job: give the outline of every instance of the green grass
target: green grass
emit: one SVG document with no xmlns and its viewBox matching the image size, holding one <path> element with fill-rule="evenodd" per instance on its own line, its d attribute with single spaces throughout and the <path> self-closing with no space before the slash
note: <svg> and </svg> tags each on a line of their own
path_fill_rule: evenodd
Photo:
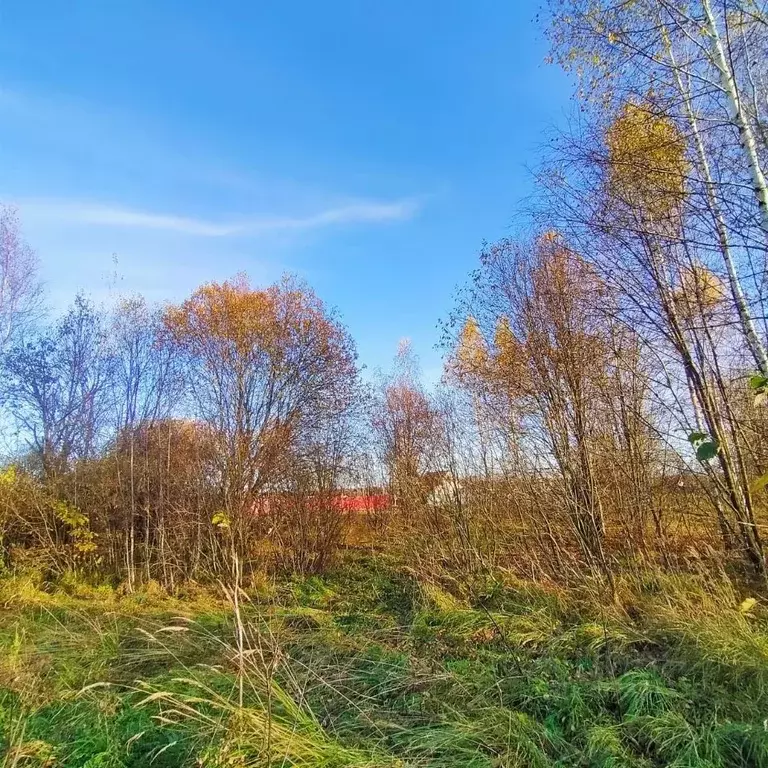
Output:
<svg viewBox="0 0 768 768">
<path fill-rule="evenodd" d="M 0 585 L 0 766 L 209 766 L 442 767 L 499 768 L 503 766 L 768 766 L 768 613 L 760 600 L 752 604 L 729 583 L 652 574 L 618 583 L 616 601 L 605 601 L 596 585 L 567 590 L 507 580 L 501 575 L 470 587 L 421 582 L 393 563 L 354 557 L 325 577 L 254 583 L 244 607 L 245 653 L 238 655 L 234 616 L 225 598 L 198 588 L 173 597 L 154 586 L 132 597 L 70 579 L 45 591 L 34 579 L 8 579 Z"/>
</svg>

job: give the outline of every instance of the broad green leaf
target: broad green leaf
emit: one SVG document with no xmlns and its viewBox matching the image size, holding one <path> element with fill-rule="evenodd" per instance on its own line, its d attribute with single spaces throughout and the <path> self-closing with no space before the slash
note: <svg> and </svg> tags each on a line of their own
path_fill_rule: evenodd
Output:
<svg viewBox="0 0 768 768">
<path fill-rule="evenodd" d="M 712 441 L 706 441 L 700 443 L 696 450 L 697 459 L 701 462 L 709 461 L 717 455 L 717 445 Z"/>
</svg>

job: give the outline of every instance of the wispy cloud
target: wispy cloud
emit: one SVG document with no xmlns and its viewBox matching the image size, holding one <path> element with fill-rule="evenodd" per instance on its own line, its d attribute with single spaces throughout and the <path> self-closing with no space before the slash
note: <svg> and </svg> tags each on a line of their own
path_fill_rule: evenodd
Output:
<svg viewBox="0 0 768 768">
<path fill-rule="evenodd" d="M 256 219 L 251 222 L 251 229 L 308 229 L 337 224 L 372 223 L 402 220 L 409 219 L 417 213 L 419 208 L 419 202 L 413 199 L 406 199 L 392 202 L 359 202 L 343 206 L 327 209 L 318 213 L 301 217 L 274 217 L 262 219 Z"/>
<path fill-rule="evenodd" d="M 218 221 L 139 210 L 110 205 L 66 200 L 36 200 L 18 201 L 23 216 L 42 220 L 141 230 L 157 230 L 193 236 L 212 237 L 244 236 L 271 232 L 309 230 L 338 225 L 351 225 L 365 223 L 380 223 L 410 219 L 418 212 L 419 202 L 412 198 L 387 202 L 373 201 L 358 201 L 302 215 L 257 215 L 228 220 Z"/>
</svg>

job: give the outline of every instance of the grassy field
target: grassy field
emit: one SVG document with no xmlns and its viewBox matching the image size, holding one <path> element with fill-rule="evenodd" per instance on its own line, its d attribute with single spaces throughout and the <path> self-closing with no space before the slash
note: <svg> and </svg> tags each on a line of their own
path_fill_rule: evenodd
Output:
<svg viewBox="0 0 768 768">
<path fill-rule="evenodd" d="M 239 625 L 225 596 L 198 587 L 172 597 L 153 587 L 130 596 L 70 579 L 47 589 L 30 578 L 0 581 L 0 765 L 5 766 L 375 766 L 432 766 L 484 768 L 502 766 L 768 766 L 768 610 L 724 581 L 706 582 L 700 577 L 647 576 L 618 584 L 618 600 L 603 605 L 596 587 L 568 590 L 487 578 L 468 586 L 419 582 L 405 568 L 356 556 L 325 577 L 257 582 L 246 587 Z"/>
</svg>

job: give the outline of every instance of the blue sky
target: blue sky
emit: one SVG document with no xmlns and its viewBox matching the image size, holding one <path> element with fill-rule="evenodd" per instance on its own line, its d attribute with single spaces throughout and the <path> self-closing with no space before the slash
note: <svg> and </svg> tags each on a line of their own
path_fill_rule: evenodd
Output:
<svg viewBox="0 0 768 768">
<path fill-rule="evenodd" d="M 535 165 L 547 130 L 568 114 L 570 87 L 565 76 L 544 62 L 547 46 L 534 18 L 541 0 L 423 0 L 351 0 L 272 2 L 241 0 L 25 0 L 0 7 L 0 199 L 18 204 L 28 240 L 39 253 L 52 304 L 62 308 L 80 288 L 102 301 L 115 293 L 140 292 L 155 300 L 180 299 L 200 283 L 246 271 L 256 285 L 271 282 L 287 270 L 303 276 L 328 303 L 338 309 L 357 341 L 361 362 L 370 368 L 388 365 L 401 338 L 410 337 L 428 378 L 439 375 L 436 322 L 448 312 L 454 290 L 475 265 L 481 243 L 507 234 L 521 200 L 533 190 L 529 168 Z"/>
</svg>

